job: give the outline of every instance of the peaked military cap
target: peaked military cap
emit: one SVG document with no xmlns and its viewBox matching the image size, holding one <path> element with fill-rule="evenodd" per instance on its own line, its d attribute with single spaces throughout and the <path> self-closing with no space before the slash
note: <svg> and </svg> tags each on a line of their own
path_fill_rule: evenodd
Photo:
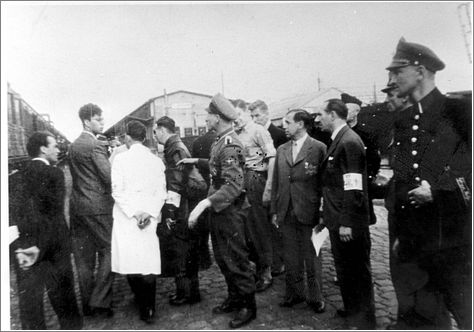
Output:
<svg viewBox="0 0 474 332">
<path fill-rule="evenodd" d="M 206 109 L 209 113 L 218 114 L 222 116 L 230 121 L 236 120 L 238 118 L 238 114 L 235 109 L 231 102 L 220 93 L 214 95 L 208 108 Z"/>
<path fill-rule="evenodd" d="M 361 106 L 362 102 L 357 98 L 346 93 L 342 93 L 341 96 L 341 100 L 346 104 L 356 104 L 359 106 Z"/>
<path fill-rule="evenodd" d="M 394 83 L 389 83 L 391 84 L 387 84 L 387 85 L 383 90 L 382 88 L 381 92 L 386 93 L 390 92 L 392 90 L 397 88 L 396 84 Z"/>
<path fill-rule="evenodd" d="M 429 71 L 435 72 L 444 69 L 445 65 L 432 50 L 425 46 L 419 44 L 406 42 L 406 40 L 402 37 L 398 43 L 395 55 L 394 54 L 391 64 L 385 69 L 389 70 L 395 68 L 403 67 L 411 65 L 417 66 L 418 65 L 424 65 Z"/>
</svg>

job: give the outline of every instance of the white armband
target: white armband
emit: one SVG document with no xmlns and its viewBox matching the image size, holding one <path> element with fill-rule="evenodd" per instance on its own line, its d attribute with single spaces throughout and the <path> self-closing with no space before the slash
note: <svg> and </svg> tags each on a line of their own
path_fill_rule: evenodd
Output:
<svg viewBox="0 0 474 332">
<path fill-rule="evenodd" d="M 344 189 L 345 191 L 350 190 L 363 190 L 362 179 L 362 174 L 358 173 L 347 173 L 343 175 L 344 183 Z"/>
<path fill-rule="evenodd" d="M 18 228 L 17 226 L 10 226 L 9 229 L 9 244 L 10 244 L 14 241 L 19 237 L 19 233 Z"/>
<path fill-rule="evenodd" d="M 166 204 L 171 204 L 179 208 L 180 204 L 181 195 L 173 191 L 168 191 L 167 193 L 167 197 L 165 201 Z"/>
</svg>

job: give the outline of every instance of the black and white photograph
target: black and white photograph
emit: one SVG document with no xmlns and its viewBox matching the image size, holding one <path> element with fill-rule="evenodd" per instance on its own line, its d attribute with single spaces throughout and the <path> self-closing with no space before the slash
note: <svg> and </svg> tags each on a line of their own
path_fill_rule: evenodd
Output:
<svg viewBox="0 0 474 332">
<path fill-rule="evenodd" d="M 1 330 L 472 330 L 472 168 L 473 2 L 464 1 L 1 1 Z"/>
</svg>

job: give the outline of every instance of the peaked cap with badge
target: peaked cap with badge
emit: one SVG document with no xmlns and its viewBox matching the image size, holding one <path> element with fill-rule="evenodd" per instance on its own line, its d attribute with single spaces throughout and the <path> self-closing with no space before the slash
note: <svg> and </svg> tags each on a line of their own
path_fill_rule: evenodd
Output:
<svg viewBox="0 0 474 332">
<path fill-rule="evenodd" d="M 393 69 L 407 66 L 411 65 L 415 66 L 422 65 L 426 67 L 429 71 L 435 72 L 444 69 L 445 65 L 433 51 L 427 47 L 416 43 L 412 43 L 408 42 L 402 37 L 399 42 L 397 46 L 396 52 L 390 64 L 386 69 L 389 70 Z"/>
</svg>

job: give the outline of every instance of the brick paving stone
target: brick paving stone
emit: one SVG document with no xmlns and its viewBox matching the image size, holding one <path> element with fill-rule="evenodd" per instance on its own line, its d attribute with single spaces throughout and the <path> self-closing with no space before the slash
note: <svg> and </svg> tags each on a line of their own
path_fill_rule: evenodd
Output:
<svg viewBox="0 0 474 332">
<path fill-rule="evenodd" d="M 90 330 L 108 329 L 113 330 L 157 330 L 210 329 L 227 330 L 232 314 L 220 315 L 213 315 L 211 311 L 214 306 L 219 304 L 227 297 L 227 288 L 223 277 L 215 262 L 209 269 L 199 272 L 202 300 L 199 304 L 175 307 L 168 305 L 168 294 L 176 289 L 173 278 L 157 278 L 156 317 L 154 324 L 146 324 L 139 319 L 131 291 L 124 276 L 117 275 L 113 285 L 114 296 L 112 304 L 115 314 L 111 319 L 85 317 L 84 328 Z M 291 308 L 281 308 L 277 305 L 283 298 L 285 291 L 285 279 L 283 275 L 274 278 L 273 286 L 265 292 L 256 294 L 257 306 L 257 319 L 241 329 L 248 330 L 263 330 L 316 329 L 323 330 L 340 328 L 344 321 L 335 314 L 336 309 L 343 307 L 339 289 L 334 283 L 335 271 L 329 240 L 322 247 L 323 271 L 323 293 L 327 302 L 327 311 L 322 314 L 315 314 L 304 302 Z M 378 223 L 370 227 L 372 242 L 372 266 L 376 304 L 377 328 L 382 329 L 396 318 L 397 304 L 388 266 L 388 233 L 386 220 L 387 212 L 381 203 L 374 205 Z M 11 287 L 10 296 L 11 330 L 20 330 L 18 303 L 15 274 L 11 268 Z M 45 297 L 45 309 L 48 329 L 59 329 L 56 316 Z M 80 300 L 76 271 L 74 270 L 76 281 L 76 292 Z"/>
</svg>

